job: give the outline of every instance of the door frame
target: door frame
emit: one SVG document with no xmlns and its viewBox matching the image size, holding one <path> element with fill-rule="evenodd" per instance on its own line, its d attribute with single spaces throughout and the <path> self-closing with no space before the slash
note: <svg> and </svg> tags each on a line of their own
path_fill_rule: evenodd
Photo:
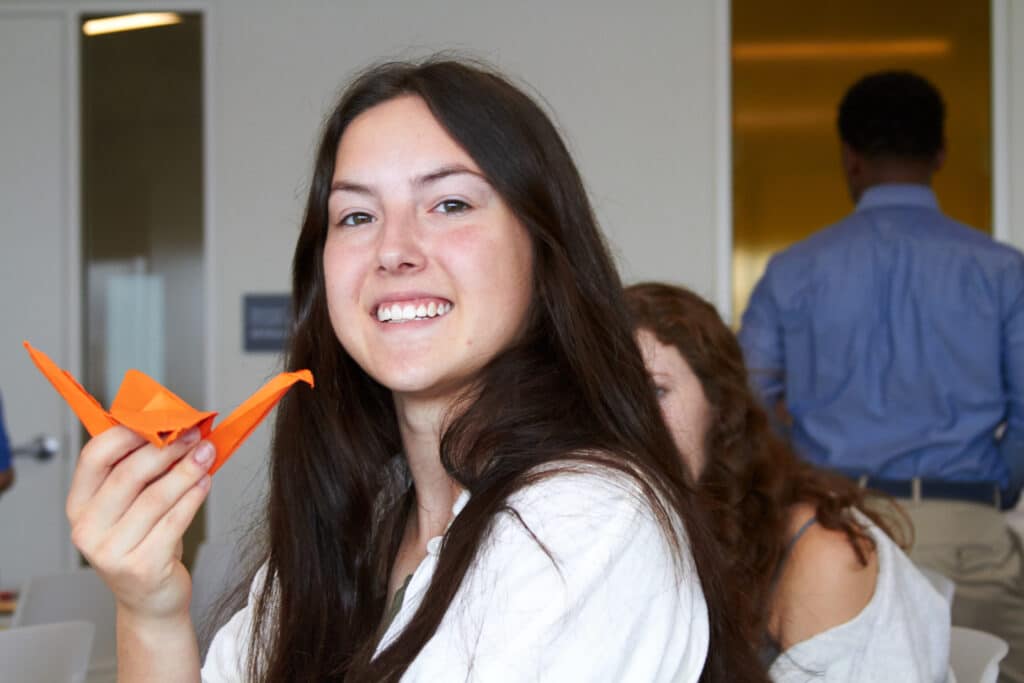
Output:
<svg viewBox="0 0 1024 683">
<path fill-rule="evenodd" d="M 215 35 L 217 27 L 215 9 L 209 0 L 155 2 L 151 0 L 95 2 L 68 2 L 40 2 L 25 6 L 0 6 L 0 18 L 27 16 L 59 16 L 63 21 L 65 34 L 62 97 L 65 119 L 64 143 L 66 156 L 62 180 L 64 200 L 62 209 L 65 219 L 63 234 L 64 251 L 61 256 L 66 275 L 64 304 L 61 314 L 66 325 L 59 355 L 66 369 L 77 378 L 82 376 L 83 349 L 82 318 L 81 116 L 80 93 L 81 64 L 79 46 L 81 16 L 85 14 L 125 13 L 135 11 L 165 11 L 198 13 L 202 15 L 202 78 L 203 100 L 202 106 L 203 230 L 203 289 L 205 297 L 203 316 L 205 383 L 203 405 L 215 405 L 214 382 L 215 317 L 213 227 L 216 197 L 214 191 L 214 155 Z M 61 489 L 67 495 L 77 456 L 83 446 L 79 421 L 66 405 L 62 405 L 59 425 L 62 447 L 59 459 Z M 80 565 L 78 551 L 70 541 L 70 529 L 65 519 L 61 561 L 65 569 L 76 569 Z"/>
</svg>

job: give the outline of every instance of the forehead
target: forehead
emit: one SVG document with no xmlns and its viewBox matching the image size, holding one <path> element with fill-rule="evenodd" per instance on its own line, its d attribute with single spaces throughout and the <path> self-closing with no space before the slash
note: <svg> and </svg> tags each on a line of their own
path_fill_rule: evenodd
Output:
<svg viewBox="0 0 1024 683">
<path fill-rule="evenodd" d="M 638 344 L 650 372 L 692 374 L 691 369 L 676 347 L 662 343 L 650 329 L 640 328 L 636 334 Z"/>
<path fill-rule="evenodd" d="M 472 158 L 439 123 L 424 101 L 418 96 L 404 95 L 374 106 L 357 116 L 346 128 L 338 145 L 335 167 L 335 176 L 363 169 L 395 166 L 394 170 L 414 174 L 432 166 L 457 163 L 475 171 L 480 171 Z"/>
</svg>

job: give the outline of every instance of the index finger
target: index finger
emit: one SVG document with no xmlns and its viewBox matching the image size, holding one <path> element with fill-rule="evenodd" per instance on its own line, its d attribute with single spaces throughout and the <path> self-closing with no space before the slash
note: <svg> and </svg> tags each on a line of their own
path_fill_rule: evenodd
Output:
<svg viewBox="0 0 1024 683">
<path fill-rule="evenodd" d="M 110 428 L 90 440 L 83 448 L 75 469 L 66 505 L 66 511 L 69 518 L 74 519 L 83 506 L 92 498 L 106 479 L 114 465 L 123 458 L 146 444 L 146 439 L 126 427 L 118 425 Z"/>
</svg>

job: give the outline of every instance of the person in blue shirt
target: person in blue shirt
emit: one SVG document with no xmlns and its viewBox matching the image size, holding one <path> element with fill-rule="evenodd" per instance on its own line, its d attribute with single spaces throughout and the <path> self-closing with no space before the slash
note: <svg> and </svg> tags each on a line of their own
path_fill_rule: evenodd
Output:
<svg viewBox="0 0 1024 683">
<path fill-rule="evenodd" d="M 1004 680 L 1024 681 L 1024 566 L 1020 541 L 999 511 L 1017 503 L 1024 481 L 1024 254 L 944 215 L 929 184 L 944 161 L 944 104 L 938 91 L 923 78 L 908 72 L 881 72 L 864 77 L 846 92 L 838 111 L 842 166 L 856 208 L 849 216 L 774 256 L 753 292 L 739 335 L 754 386 L 767 406 L 784 420 L 795 448 L 808 460 L 858 479 L 864 485 L 903 499 L 916 529 L 912 559 L 957 581 L 953 622 L 1001 635 L 1012 648 L 1003 666 Z"/>
<path fill-rule="evenodd" d="M 14 483 L 14 470 L 12 464 L 12 455 L 8 436 L 5 427 L 2 398 L 0 396 L 0 494 L 8 488 Z"/>
</svg>

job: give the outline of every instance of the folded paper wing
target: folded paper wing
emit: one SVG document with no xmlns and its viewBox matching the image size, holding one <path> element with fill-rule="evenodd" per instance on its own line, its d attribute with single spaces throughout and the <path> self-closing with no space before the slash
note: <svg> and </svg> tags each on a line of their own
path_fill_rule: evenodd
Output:
<svg viewBox="0 0 1024 683">
<path fill-rule="evenodd" d="M 217 412 L 199 412 L 176 395 L 142 372 L 130 370 L 126 373 L 109 412 L 68 373 L 59 367 L 45 354 L 35 349 L 25 341 L 24 345 L 33 361 L 79 418 L 91 436 L 95 436 L 118 424 L 130 428 L 156 446 L 163 447 L 171 443 L 193 427 L 198 427 L 202 436 L 216 447 L 216 457 L 209 473 L 215 473 L 237 448 L 252 432 L 294 383 L 302 381 L 312 387 L 315 383 L 309 370 L 278 374 L 243 403 L 216 427 L 212 428 Z"/>
</svg>

